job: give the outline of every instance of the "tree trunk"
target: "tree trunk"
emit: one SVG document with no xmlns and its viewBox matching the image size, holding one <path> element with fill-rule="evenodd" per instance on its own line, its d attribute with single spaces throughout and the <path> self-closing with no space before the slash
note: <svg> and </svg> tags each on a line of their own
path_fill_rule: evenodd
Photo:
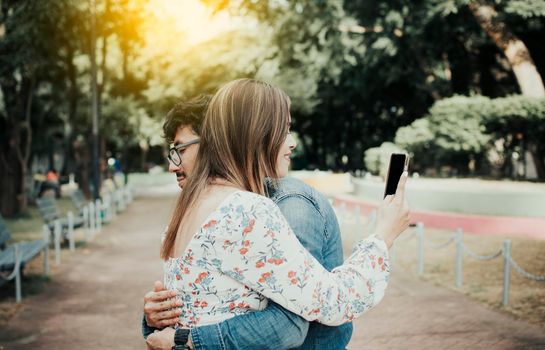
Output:
<svg viewBox="0 0 545 350">
<path fill-rule="evenodd" d="M 498 19 L 498 15 L 492 4 L 490 4 L 485 0 L 474 0 L 469 3 L 470 9 L 481 27 L 492 40 L 503 52 L 511 66 L 516 79 L 521 91 L 522 95 L 533 97 L 545 97 L 545 88 L 541 77 L 538 71 L 527 47 L 505 24 Z"/>
<path fill-rule="evenodd" d="M 535 165 L 538 179 L 541 180 L 545 180 L 545 165 L 544 158 L 545 152 L 544 154 L 545 147 L 539 145 L 535 143 L 529 143 L 528 146 L 528 150 L 529 150 Z"/>
<path fill-rule="evenodd" d="M 73 60 L 74 58 L 74 49 L 69 42 L 67 44 L 67 54 L 65 63 L 66 67 L 68 82 L 69 83 L 68 88 L 68 134 L 66 135 L 67 145 L 65 155 L 65 159 L 68 164 L 71 164 L 66 170 L 68 174 L 72 173 L 76 174 L 82 170 L 78 168 L 82 165 L 76 160 L 78 157 L 75 145 L 76 139 L 76 126 L 75 126 L 77 114 L 79 93 L 77 82 L 77 70 Z M 76 181 L 80 189 L 86 194 L 90 189 L 84 187 L 89 185 Z"/>
<path fill-rule="evenodd" d="M 90 169 L 89 165 L 91 160 L 90 159 L 90 149 L 89 145 L 85 142 L 83 137 L 75 139 L 72 146 L 74 150 L 74 156 L 76 172 L 75 173 L 76 182 L 78 183 L 79 187 L 88 199 L 91 198 L 90 186 L 89 177 Z M 88 136 L 87 139 L 91 139 Z"/>
<path fill-rule="evenodd" d="M 19 211 L 16 190 L 16 181 L 17 176 L 16 169 L 17 167 L 16 158 L 13 153 L 8 150 L 8 153 L 0 152 L 0 211 L 3 217 L 11 217 Z"/>
<path fill-rule="evenodd" d="M 20 207 L 21 171 L 22 167 L 21 162 L 22 155 L 21 150 L 21 136 L 20 123 L 18 120 L 24 111 L 24 105 L 22 102 L 22 92 L 19 84 L 12 75 L 6 75 L 1 86 L 5 112 L 7 117 L 5 123 L 6 128 L 5 132 L 6 138 L 0 145 L 0 164 L 2 168 L 0 182 L 1 186 L 0 197 L 0 210 L 4 216 L 9 217 L 14 215 L 20 211 Z"/>
<path fill-rule="evenodd" d="M 19 203 L 19 212 L 26 212 L 28 209 L 27 179 L 28 167 L 28 162 L 30 157 L 32 138 L 31 118 L 32 110 L 31 112 L 34 86 L 34 79 L 33 77 L 28 80 L 27 99 L 25 109 L 25 118 L 26 138 L 23 150 L 23 143 L 20 136 L 20 143 L 18 147 L 16 147 L 16 152 L 19 162 L 21 176 L 19 180 L 19 190 L 17 195 Z M 22 134 L 20 130 L 20 134 Z"/>
</svg>

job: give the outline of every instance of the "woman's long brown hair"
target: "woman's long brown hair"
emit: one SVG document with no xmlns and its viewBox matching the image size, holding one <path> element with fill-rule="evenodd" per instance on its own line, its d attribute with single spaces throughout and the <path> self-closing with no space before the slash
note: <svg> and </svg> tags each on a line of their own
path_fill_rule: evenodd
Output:
<svg viewBox="0 0 545 350">
<path fill-rule="evenodd" d="M 287 135 L 289 124 L 289 98 L 282 90 L 267 83 L 250 79 L 239 79 L 222 86 L 211 100 L 202 127 L 200 144 L 194 167 L 182 192 L 178 199 L 175 210 L 172 216 L 161 251 L 161 257 L 166 260 L 172 254 L 180 225 L 189 209 L 198 199 L 205 188 L 216 178 L 226 180 L 235 186 L 254 193 L 265 194 L 264 181 L 266 177 L 277 178 L 276 164 L 278 155 Z"/>
</svg>

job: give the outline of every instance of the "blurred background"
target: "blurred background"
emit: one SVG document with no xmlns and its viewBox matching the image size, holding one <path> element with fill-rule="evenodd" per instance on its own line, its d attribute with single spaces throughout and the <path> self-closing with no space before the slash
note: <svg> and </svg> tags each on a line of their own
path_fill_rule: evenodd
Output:
<svg viewBox="0 0 545 350">
<path fill-rule="evenodd" d="M 6 218 L 24 212 L 37 194 L 36 175 L 55 169 L 62 184 L 72 178 L 89 197 L 94 192 L 93 168 L 99 169 L 101 181 L 114 172 L 144 172 L 156 166 L 165 167 L 161 122 L 166 112 L 175 101 L 202 93 L 213 93 L 218 86 L 234 78 L 251 77 L 271 82 L 285 89 L 292 99 L 293 128 L 299 141 L 293 169 L 380 174 L 391 151 L 404 150 L 412 155 L 411 170 L 428 177 L 471 177 L 545 181 L 545 93 L 542 77 L 545 70 L 545 49 L 542 43 L 545 32 L 545 0 L 354 1 L 329 0 L 317 1 L 79 0 L 0 1 L 0 211 Z M 96 136 L 98 160 L 93 161 L 93 142 Z"/>
<path fill-rule="evenodd" d="M 96 209 L 98 222 L 124 210 L 130 191 L 146 200 L 117 224 L 106 226 L 113 236 L 92 242 L 81 229 L 76 235 L 84 254 L 96 253 L 94 263 L 110 261 L 110 248 L 142 243 L 129 254 L 143 254 L 142 264 L 159 258 L 151 254 L 149 232 L 161 230 L 178 189 L 173 175 L 167 173 L 167 146 L 162 135 L 162 119 L 175 102 L 204 93 L 214 93 L 219 86 L 235 78 L 248 77 L 268 81 L 284 89 L 291 98 L 292 130 L 298 144 L 294 153 L 292 174 L 328 194 L 337 208 L 345 242 L 356 242 L 373 218 L 373 208 L 381 198 L 390 152 L 406 152 L 411 156 L 408 193 L 415 220 L 426 224 L 426 237 L 445 240 L 458 228 L 469 234 L 466 243 L 482 255 L 501 249 L 494 257 L 505 256 L 505 240 L 513 241 L 512 255 L 527 272 L 514 281 L 509 305 L 502 301 L 502 278 L 510 274 L 497 259 L 493 266 L 472 262 L 466 265 L 467 282 L 456 289 L 491 309 L 507 313 L 543 329 L 545 325 L 545 228 L 545 45 L 545 0 L 357 0 L 0 0 L 0 212 L 14 242 L 42 238 L 43 223 L 35 201 L 48 193 L 57 198 L 61 213 L 77 209 L 78 204 L 96 200 L 112 209 Z M 452 290 L 454 250 L 426 255 L 427 271 L 412 271 L 423 262 L 419 240 L 400 244 L 397 258 L 409 278 L 427 280 Z M 27 325 L 34 315 L 26 315 L 13 302 L 14 286 L 9 285 L 0 292 L 0 325 Z M 156 266 L 125 283 L 138 282 L 126 322 L 140 319 L 140 299 L 151 285 Z M 136 241 L 123 236 L 128 218 L 148 217 L 150 212 L 162 213 Z M 29 295 L 42 293 L 49 277 L 42 278 L 39 260 L 24 279 Z M 76 273 L 71 265 L 53 273 L 57 285 L 73 286 L 64 276 Z M 503 335 L 491 316 L 477 321 Z M 42 310 L 46 316 L 48 306 L 31 298 L 29 310 Z M 406 280 L 398 304 L 407 306 Z M 16 331 L 0 332 L 0 339 L 17 338 Z M 63 250 L 63 259 L 86 259 Z M 537 339 L 539 331 L 516 339 Z M 79 202 L 67 197 L 79 189 Z M 442 336 L 429 348 L 441 348 Z M 94 269 L 82 264 L 83 275 Z M 451 317 L 445 317 L 445 329 L 449 329 Z M 410 295 L 428 295 L 420 289 Z M 134 346 L 144 345 L 138 335 Z M 421 326 L 428 331 L 429 320 Z"/>
</svg>

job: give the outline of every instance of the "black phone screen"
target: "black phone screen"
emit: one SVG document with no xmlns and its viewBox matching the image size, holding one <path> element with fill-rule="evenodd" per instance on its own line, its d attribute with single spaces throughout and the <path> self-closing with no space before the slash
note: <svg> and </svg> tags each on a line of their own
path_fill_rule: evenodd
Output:
<svg viewBox="0 0 545 350">
<path fill-rule="evenodd" d="M 406 162 L 406 155 L 404 154 L 392 153 L 390 159 L 389 166 L 387 176 L 385 192 L 384 197 L 395 194 L 398 184 L 400 178 L 404 170 Z"/>
</svg>

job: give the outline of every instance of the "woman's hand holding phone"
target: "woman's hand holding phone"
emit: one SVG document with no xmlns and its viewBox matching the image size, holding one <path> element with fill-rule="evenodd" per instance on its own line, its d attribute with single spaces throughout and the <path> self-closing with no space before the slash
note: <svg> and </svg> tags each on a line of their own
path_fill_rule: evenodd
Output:
<svg viewBox="0 0 545 350">
<path fill-rule="evenodd" d="M 410 220 L 409 207 L 405 197 L 405 188 L 408 176 L 406 169 L 401 176 L 396 190 L 395 195 L 387 195 L 383 200 L 379 208 L 377 218 L 377 223 L 375 232 L 377 236 L 383 239 L 389 248 L 390 248 L 395 240 L 403 231 L 409 227 Z"/>
</svg>

